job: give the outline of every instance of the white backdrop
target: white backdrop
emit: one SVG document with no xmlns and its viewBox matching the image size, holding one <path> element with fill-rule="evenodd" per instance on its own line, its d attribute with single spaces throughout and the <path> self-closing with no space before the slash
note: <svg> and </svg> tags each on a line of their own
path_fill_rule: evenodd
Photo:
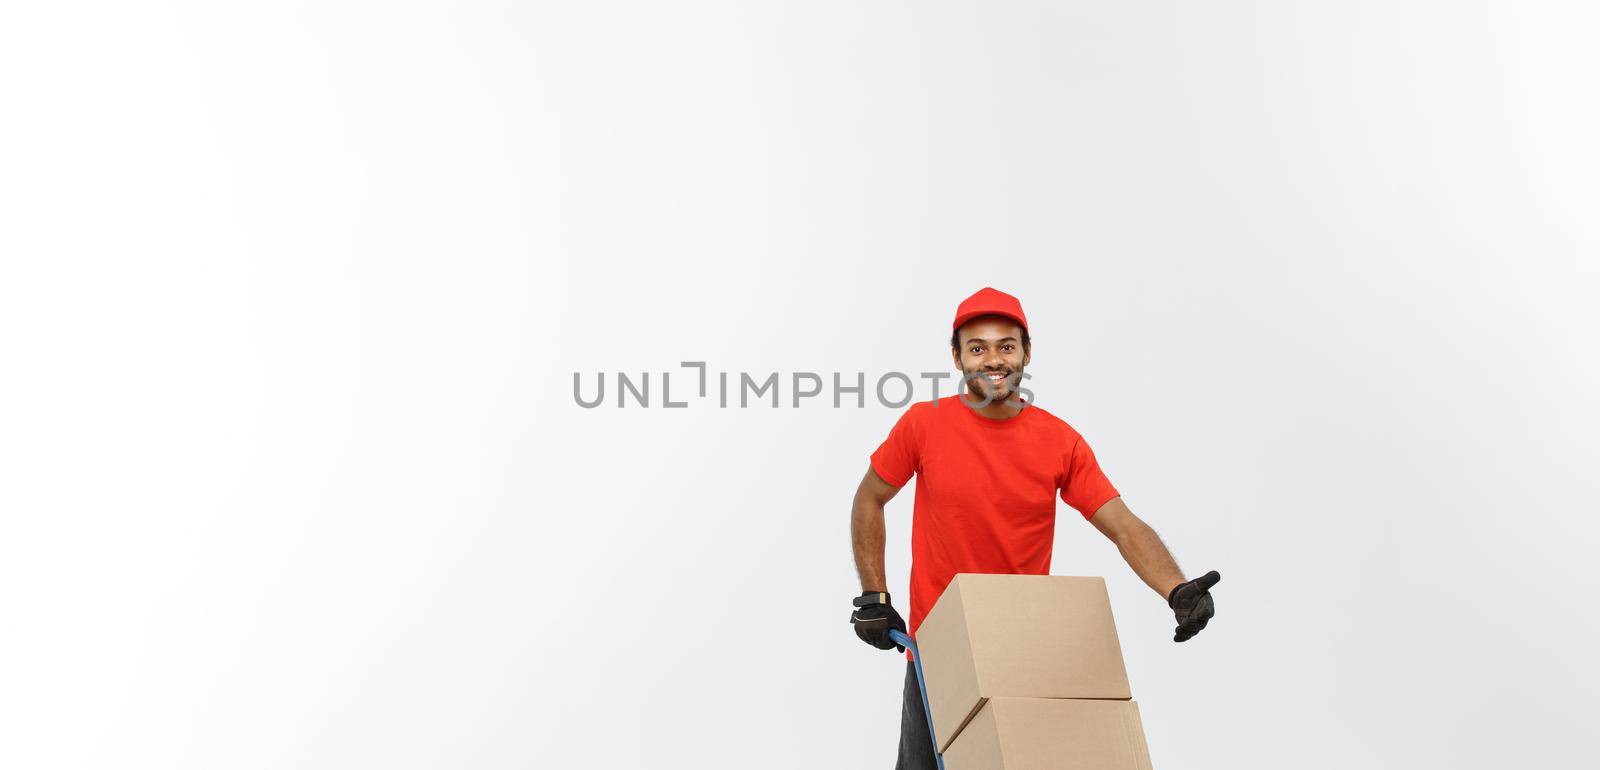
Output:
<svg viewBox="0 0 1600 770">
<path fill-rule="evenodd" d="M 890 768 L 902 665 L 856 641 L 845 621 L 855 591 L 846 520 L 852 489 L 898 412 L 881 406 L 578 408 L 571 373 L 662 372 L 701 359 L 714 371 L 924 372 L 948 366 L 947 322 L 960 298 L 986 284 L 1020 295 L 1036 333 L 1031 385 L 1042 404 L 1083 431 L 1132 507 L 1158 528 L 1190 573 L 1221 569 L 1217 620 L 1192 644 L 1170 643 L 1171 613 L 1064 504 L 1054 572 L 1107 576 L 1155 765 L 1170 768 L 1594 767 L 1595 578 L 1600 170 L 1595 7 L 1579 3 L 293 3 L 15 4 L 0 13 L 0 328 L 5 366 L 0 405 L 0 766 L 15 767 L 283 768 Z M 891 590 L 904 595 L 911 491 L 889 506 Z"/>
</svg>

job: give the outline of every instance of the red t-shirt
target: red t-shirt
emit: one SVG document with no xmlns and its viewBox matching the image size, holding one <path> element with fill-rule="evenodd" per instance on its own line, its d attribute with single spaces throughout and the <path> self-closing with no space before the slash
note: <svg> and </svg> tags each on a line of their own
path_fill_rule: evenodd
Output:
<svg viewBox="0 0 1600 770">
<path fill-rule="evenodd" d="M 898 488 L 917 476 L 913 516 L 909 625 L 913 634 L 956 573 L 1049 574 L 1053 543 L 1057 495 L 1088 519 L 1105 503 L 1119 495 L 1101 470 L 1088 444 L 1071 426 L 1038 406 L 1029 406 L 1009 419 L 993 419 L 981 415 L 952 395 L 934 402 L 916 402 L 903 414 L 879 448 L 870 457 L 871 466 L 883 480 Z"/>
</svg>

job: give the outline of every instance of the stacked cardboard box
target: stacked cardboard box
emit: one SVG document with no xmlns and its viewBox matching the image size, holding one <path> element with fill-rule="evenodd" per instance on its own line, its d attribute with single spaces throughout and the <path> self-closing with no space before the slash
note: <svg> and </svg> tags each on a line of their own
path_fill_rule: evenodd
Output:
<svg viewBox="0 0 1600 770">
<path fill-rule="evenodd" d="M 936 738 L 949 770 L 1004 770 L 1058 768 L 1077 770 L 1151 770 L 1137 705 L 1133 702 L 1103 578 L 960 574 L 953 580 L 916 632 Z"/>
</svg>

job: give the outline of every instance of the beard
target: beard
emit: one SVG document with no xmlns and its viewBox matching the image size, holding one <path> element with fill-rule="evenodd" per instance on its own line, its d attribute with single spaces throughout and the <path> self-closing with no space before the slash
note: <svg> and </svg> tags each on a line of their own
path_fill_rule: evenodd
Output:
<svg viewBox="0 0 1600 770">
<path fill-rule="evenodd" d="M 982 369 L 964 370 L 963 376 L 969 390 L 987 403 L 1003 402 L 1016 394 L 1016 386 L 1020 383 L 1023 366 L 1012 368 L 1008 367 L 994 370 Z M 998 383 L 991 383 L 987 376 L 992 373 L 1003 375 L 1004 379 Z"/>
</svg>

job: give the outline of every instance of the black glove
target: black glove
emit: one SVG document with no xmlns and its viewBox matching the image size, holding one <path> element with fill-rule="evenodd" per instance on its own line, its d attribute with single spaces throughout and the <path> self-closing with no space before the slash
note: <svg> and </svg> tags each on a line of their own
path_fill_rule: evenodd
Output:
<svg viewBox="0 0 1600 770">
<path fill-rule="evenodd" d="M 889 594 L 882 592 L 865 592 L 853 602 L 857 608 L 853 613 L 850 620 L 858 637 L 868 644 L 882 650 L 896 649 L 903 652 L 904 647 L 892 641 L 889 636 L 890 628 L 905 632 L 906 624 L 898 613 L 890 604 Z"/>
<path fill-rule="evenodd" d="M 1220 574 L 1214 570 L 1198 578 L 1177 585 L 1168 596 L 1169 605 L 1175 612 L 1175 616 L 1178 624 L 1175 633 L 1174 642 L 1184 642 L 1198 634 L 1215 614 L 1214 605 L 1209 589 L 1220 581 Z"/>
</svg>

